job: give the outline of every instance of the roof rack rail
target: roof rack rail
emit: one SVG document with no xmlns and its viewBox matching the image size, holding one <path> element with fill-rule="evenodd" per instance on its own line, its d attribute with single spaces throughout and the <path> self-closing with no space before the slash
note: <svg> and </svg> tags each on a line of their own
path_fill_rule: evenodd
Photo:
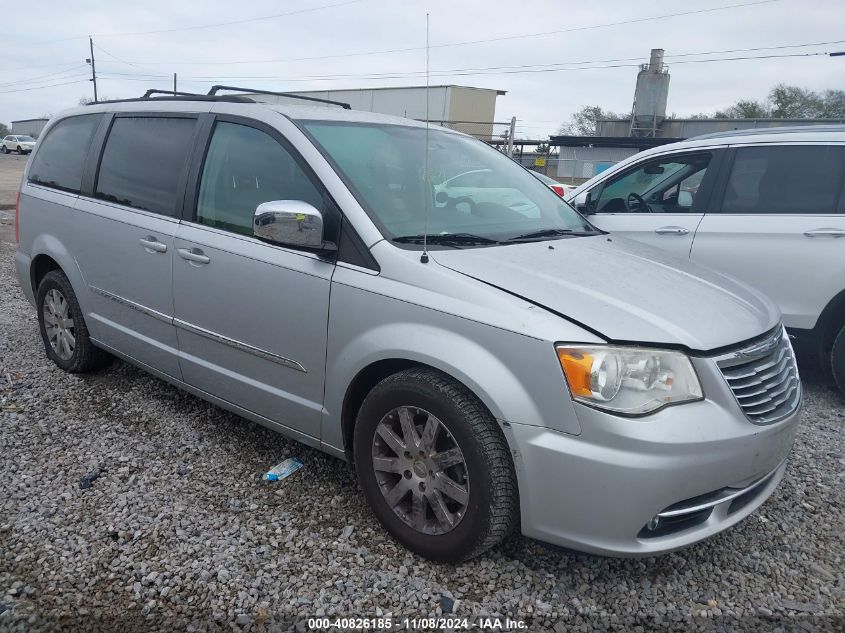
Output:
<svg viewBox="0 0 845 633">
<path fill-rule="evenodd" d="M 174 96 L 207 96 L 200 93 L 185 92 L 181 91 L 170 90 L 152 89 L 148 89 L 141 98 L 148 98 L 155 94 L 164 94 Z"/>
<path fill-rule="evenodd" d="M 691 137 L 685 140 L 695 140 L 727 137 L 784 134 L 806 132 L 840 132 L 845 131 L 845 120 L 833 120 L 828 123 L 803 125 L 780 126 L 757 128 L 749 128 L 728 130 L 698 135 Z"/>
<path fill-rule="evenodd" d="M 208 95 L 195 93 L 181 92 L 177 92 L 169 90 L 150 89 L 141 97 L 97 101 L 85 104 L 89 106 L 104 104 L 132 102 L 186 101 L 209 101 L 243 103 L 254 103 L 254 100 L 246 97 L 234 95 Z"/>
<path fill-rule="evenodd" d="M 290 93 L 231 86 L 219 85 L 214 85 L 209 90 L 207 96 L 217 96 L 217 92 L 220 90 L 243 92 L 254 94 L 263 94 L 279 96 L 290 98 L 339 106 L 348 110 L 352 108 L 349 103 L 294 94 Z"/>
</svg>

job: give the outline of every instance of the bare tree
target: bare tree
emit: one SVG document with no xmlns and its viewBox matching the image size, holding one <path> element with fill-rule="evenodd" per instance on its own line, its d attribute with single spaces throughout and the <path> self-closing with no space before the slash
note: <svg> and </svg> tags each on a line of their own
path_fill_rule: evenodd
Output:
<svg viewBox="0 0 845 633">
<path fill-rule="evenodd" d="M 592 136 L 598 134 L 598 121 L 605 119 L 619 119 L 626 118 L 621 115 L 608 110 L 603 110 L 599 105 L 586 105 L 581 107 L 578 111 L 571 115 L 569 122 L 564 124 L 559 128 L 558 133 L 566 135 L 587 136 Z"/>
</svg>

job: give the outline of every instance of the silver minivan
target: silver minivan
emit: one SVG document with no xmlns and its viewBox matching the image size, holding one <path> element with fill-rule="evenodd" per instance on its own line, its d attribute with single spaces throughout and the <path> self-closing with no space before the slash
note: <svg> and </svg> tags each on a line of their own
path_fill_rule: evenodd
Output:
<svg viewBox="0 0 845 633">
<path fill-rule="evenodd" d="M 66 372 L 94 371 L 116 356 L 219 406 L 354 463 L 364 496 L 383 526 L 409 549 L 435 560 L 454 561 L 476 556 L 517 529 L 529 537 L 593 553 L 627 556 L 650 555 L 689 545 L 737 523 L 761 505 L 781 481 L 797 427 L 802 396 L 797 368 L 776 307 L 766 297 L 736 281 L 654 249 L 598 230 L 528 172 L 480 140 L 410 120 L 348 110 L 331 104 L 267 105 L 242 96 L 185 95 L 96 104 L 64 112 L 50 121 L 25 171 L 16 215 L 19 247 L 15 258 L 20 284 L 37 311 L 47 355 Z M 469 171 L 485 175 L 456 194 L 438 185 Z"/>
</svg>

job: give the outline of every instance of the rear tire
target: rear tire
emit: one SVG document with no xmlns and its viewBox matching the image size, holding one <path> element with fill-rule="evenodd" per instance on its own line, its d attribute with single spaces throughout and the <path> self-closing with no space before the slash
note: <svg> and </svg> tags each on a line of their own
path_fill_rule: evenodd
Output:
<svg viewBox="0 0 845 633">
<path fill-rule="evenodd" d="M 58 270 L 52 270 L 45 275 L 38 288 L 36 305 L 38 310 L 39 327 L 47 355 L 59 368 L 72 373 L 82 373 L 97 370 L 109 364 L 112 358 L 108 353 L 94 346 L 91 340 L 79 305 L 70 283 L 64 273 Z"/>
<path fill-rule="evenodd" d="M 464 386 L 438 371 L 427 368 L 413 368 L 390 376 L 374 387 L 365 399 L 357 416 L 353 448 L 357 475 L 365 497 L 377 518 L 394 537 L 410 550 L 435 561 L 457 562 L 477 556 L 502 541 L 518 523 L 519 503 L 515 472 L 508 445 L 495 419 L 474 394 Z M 396 433 L 390 442 L 384 440 L 390 428 Z"/>
<path fill-rule="evenodd" d="M 830 354 L 830 367 L 834 383 L 842 395 L 845 395 L 845 325 L 838 333 L 833 343 Z"/>
<path fill-rule="evenodd" d="M 1 150 L 3 154 L 8 154 L 9 152 L 8 148 L 7 148 L 4 143 L 1 147 L 0 145 L 0 152 Z"/>
</svg>

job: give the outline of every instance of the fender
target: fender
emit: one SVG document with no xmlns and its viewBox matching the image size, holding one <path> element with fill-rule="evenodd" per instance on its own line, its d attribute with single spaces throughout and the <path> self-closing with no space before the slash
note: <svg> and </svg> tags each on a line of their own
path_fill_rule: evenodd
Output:
<svg viewBox="0 0 845 633">
<path fill-rule="evenodd" d="M 546 427 L 576 435 L 580 432 L 574 408 L 552 344 L 548 342 L 344 285 L 335 285 L 333 289 L 327 355 L 325 401 L 321 438 L 324 443 L 342 451 L 344 444 L 341 416 L 347 390 L 358 374 L 379 361 L 398 360 L 427 365 L 446 373 L 469 388 L 501 423 L 516 423 Z M 373 319 L 343 318 L 355 314 L 373 315 Z"/>
</svg>

